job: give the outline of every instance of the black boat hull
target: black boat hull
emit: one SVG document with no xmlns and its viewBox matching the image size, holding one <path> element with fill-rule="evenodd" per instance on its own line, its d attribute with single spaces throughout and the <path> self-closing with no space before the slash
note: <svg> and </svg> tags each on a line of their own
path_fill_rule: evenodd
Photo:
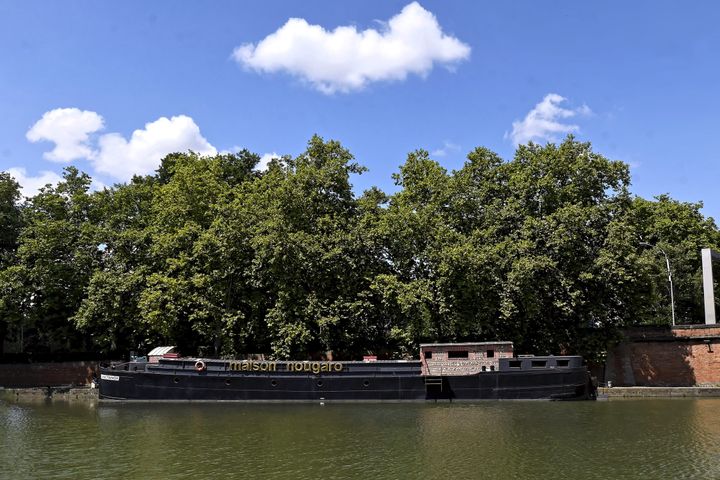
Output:
<svg viewBox="0 0 720 480">
<path fill-rule="evenodd" d="M 262 402 L 281 401 L 285 402 L 358 401 L 462 401 L 512 399 L 557 399 L 568 400 L 593 398 L 594 393 L 586 368 L 565 369 L 561 370 L 488 372 L 472 375 L 425 377 L 414 372 L 373 376 L 334 374 L 301 374 L 259 373 L 237 374 L 203 371 L 161 372 L 108 369 L 101 369 L 100 399 L 107 400 L 176 401 L 233 401 Z"/>
</svg>

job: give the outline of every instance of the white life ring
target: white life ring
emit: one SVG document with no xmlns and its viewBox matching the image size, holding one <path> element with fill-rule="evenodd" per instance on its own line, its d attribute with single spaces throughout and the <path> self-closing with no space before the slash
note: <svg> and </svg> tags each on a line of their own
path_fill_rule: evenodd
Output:
<svg viewBox="0 0 720 480">
<path fill-rule="evenodd" d="M 206 370 L 206 366 L 203 360 L 197 360 L 195 364 L 195 367 L 196 371 L 201 372 L 205 371 Z"/>
</svg>

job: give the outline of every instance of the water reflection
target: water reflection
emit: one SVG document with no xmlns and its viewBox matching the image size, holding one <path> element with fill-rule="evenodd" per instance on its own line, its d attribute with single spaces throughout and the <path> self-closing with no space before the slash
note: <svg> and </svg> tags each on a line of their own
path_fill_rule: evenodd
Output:
<svg viewBox="0 0 720 480">
<path fill-rule="evenodd" d="M 101 405 L 95 408 L 60 403 L 32 405 L 0 404 L 0 435 L 5 445 L 0 451 L 0 464 L 10 466 L 0 475 L 9 478 L 245 478 L 512 478 L 720 478 L 720 399 L 643 400 L 563 403 L 541 402 L 488 402 L 473 404 L 325 405 L 151 404 Z"/>
</svg>

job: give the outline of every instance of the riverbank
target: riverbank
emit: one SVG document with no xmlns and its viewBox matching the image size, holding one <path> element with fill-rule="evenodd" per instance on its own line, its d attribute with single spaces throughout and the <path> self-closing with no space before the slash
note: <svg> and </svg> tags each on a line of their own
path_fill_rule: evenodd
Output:
<svg viewBox="0 0 720 480">
<path fill-rule="evenodd" d="M 720 397 L 720 387 L 609 387 L 599 387 L 598 392 L 599 396 L 605 396 L 609 398 L 640 398 L 685 397 Z"/>
<path fill-rule="evenodd" d="M 64 387 L 46 387 L 24 388 L 0 388 L 0 399 L 9 402 L 39 402 L 52 401 L 75 402 L 96 403 L 99 398 L 99 391 L 97 388 L 83 387 L 74 387 L 66 386 Z"/>
<path fill-rule="evenodd" d="M 83 387 L 47 387 L 25 388 L 0 388 L 0 399 L 9 402 L 40 402 L 51 401 L 96 403 L 99 399 L 99 390 L 95 388 Z M 600 387 L 597 394 L 602 398 L 666 398 L 689 397 L 720 397 L 720 387 Z"/>
</svg>

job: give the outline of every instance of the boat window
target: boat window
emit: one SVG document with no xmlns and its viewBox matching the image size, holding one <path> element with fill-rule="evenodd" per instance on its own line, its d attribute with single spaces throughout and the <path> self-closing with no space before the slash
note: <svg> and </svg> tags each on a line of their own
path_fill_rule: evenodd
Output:
<svg viewBox="0 0 720 480">
<path fill-rule="evenodd" d="M 428 359 L 432 359 L 432 351 L 428 351 L 426 352 L 425 353 L 425 357 L 426 361 Z"/>
<path fill-rule="evenodd" d="M 317 385 L 318 387 L 322 387 L 323 386 L 323 382 L 324 381 L 321 380 L 317 381 Z"/>
<path fill-rule="evenodd" d="M 546 367 L 546 363 L 548 363 L 544 360 L 532 360 L 531 365 L 532 368 L 542 368 Z"/>
<path fill-rule="evenodd" d="M 509 363 L 509 368 L 521 368 L 522 362 L 519 360 L 510 360 Z"/>
<path fill-rule="evenodd" d="M 173 382 L 175 383 L 179 383 L 180 379 L 178 377 L 174 377 Z"/>
<path fill-rule="evenodd" d="M 468 351 L 448 351 L 448 357 L 449 359 L 454 358 L 468 358 Z"/>
<path fill-rule="evenodd" d="M 558 367 L 568 367 L 569 365 L 569 360 L 567 359 L 558 359 L 556 364 L 557 364 Z"/>
<path fill-rule="evenodd" d="M 231 382 L 230 379 L 226 379 L 225 382 L 226 385 L 229 386 L 230 386 Z"/>
<path fill-rule="evenodd" d="M 272 380 L 271 383 L 272 386 L 275 387 L 277 386 L 277 382 L 276 380 Z"/>
<path fill-rule="evenodd" d="M 494 358 L 494 350 L 487 350 L 486 355 L 487 358 Z"/>
<path fill-rule="evenodd" d="M 364 387 L 368 387 L 370 383 L 369 380 L 364 380 L 363 385 Z"/>
</svg>

